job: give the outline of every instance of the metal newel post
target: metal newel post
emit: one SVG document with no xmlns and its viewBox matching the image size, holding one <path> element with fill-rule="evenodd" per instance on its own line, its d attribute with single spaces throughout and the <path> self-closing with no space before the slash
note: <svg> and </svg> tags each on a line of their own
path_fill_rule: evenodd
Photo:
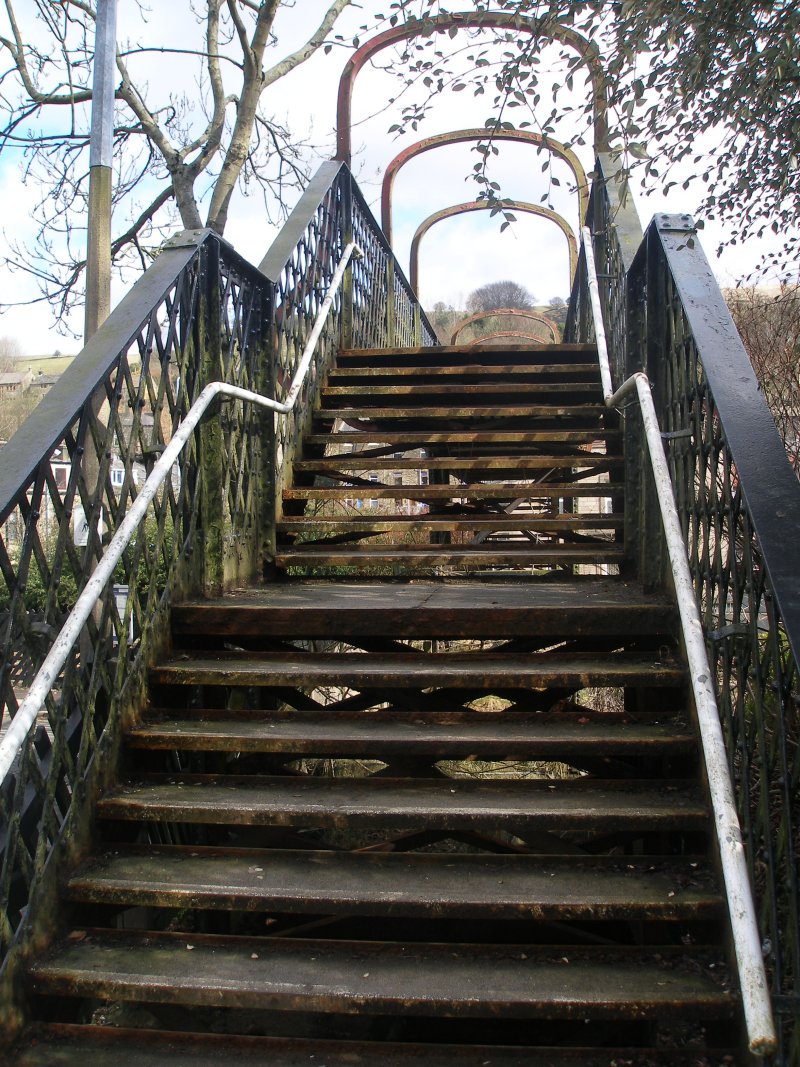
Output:
<svg viewBox="0 0 800 1067">
<path fill-rule="evenodd" d="M 354 342 L 354 291 L 353 262 L 351 258 L 349 268 L 343 280 L 342 289 L 341 334 L 341 347 L 346 348 L 352 347 Z M 344 213 L 342 239 L 342 249 L 346 248 L 353 240 L 353 180 L 348 168 L 343 168 L 341 179 L 344 185 L 343 196 Z"/>
<path fill-rule="evenodd" d="M 199 431 L 200 508 L 203 543 L 203 576 L 204 592 L 207 597 L 220 596 L 224 585 L 225 517 L 223 498 L 225 477 L 224 443 L 219 408 L 214 415 L 204 422 Z M 197 320 L 197 351 L 200 363 L 200 387 L 204 388 L 215 381 L 224 380 L 221 338 L 222 323 L 219 280 L 220 270 L 220 246 L 218 241 L 212 239 L 203 247 L 200 292 L 201 307 Z"/>
<path fill-rule="evenodd" d="M 95 36 L 95 52 L 93 73 L 89 195 L 87 238 L 86 287 L 84 340 L 88 340 L 110 312 L 112 177 L 116 56 L 116 0 L 98 0 Z"/>
</svg>

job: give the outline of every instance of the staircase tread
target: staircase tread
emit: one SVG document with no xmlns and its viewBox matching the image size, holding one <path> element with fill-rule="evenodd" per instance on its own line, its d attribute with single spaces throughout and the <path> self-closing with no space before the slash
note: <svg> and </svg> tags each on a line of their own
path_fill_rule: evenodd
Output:
<svg viewBox="0 0 800 1067">
<path fill-rule="evenodd" d="M 526 382 L 522 381 L 504 382 L 495 380 L 486 382 L 448 382 L 444 387 L 441 383 L 431 384 L 426 383 L 364 384 L 351 383 L 343 384 L 326 384 L 320 391 L 321 397 L 341 398 L 370 396 L 411 398 L 415 397 L 442 396 L 444 388 L 447 392 L 449 401 L 453 397 L 486 396 L 508 394 L 518 396 L 530 393 L 534 395 L 545 393 L 558 395 L 564 393 L 588 394 L 602 397 L 600 381 Z"/>
<path fill-rule="evenodd" d="M 465 355 L 474 358 L 484 358 L 486 354 L 485 349 L 478 353 L 475 347 L 469 344 L 455 345 L 418 346 L 374 348 L 340 348 L 339 358 L 362 357 L 366 358 L 395 356 L 410 357 L 418 354 L 434 358 L 446 358 Z M 597 353 L 596 343 L 547 342 L 534 344 L 511 344 L 499 346 L 494 350 L 498 353 L 518 353 L 534 356 L 549 357 L 553 353 Z"/>
<path fill-rule="evenodd" d="M 310 542 L 277 547 L 275 559 L 279 562 L 301 560 L 308 558 L 336 560 L 351 557 L 354 562 L 367 562 L 371 560 L 404 562 L 418 557 L 429 562 L 434 559 L 449 563 L 464 560 L 479 559 L 483 564 L 502 563 L 511 560 L 521 559 L 532 561 L 553 559 L 578 562 L 601 559 L 607 561 L 624 558 L 624 546 L 608 540 L 587 540 L 577 544 L 556 542 L 535 544 L 528 541 L 493 541 L 462 545 L 415 544 L 383 545 L 362 544 L 354 545 L 320 545 Z"/>
<path fill-rule="evenodd" d="M 334 442 L 345 444 L 363 444 L 365 440 L 372 443 L 403 444 L 409 447 L 424 447 L 430 444 L 448 444 L 457 443 L 470 445 L 520 443 L 524 444 L 578 442 L 591 443 L 597 439 L 618 441 L 621 437 L 621 432 L 612 428 L 573 429 L 531 430 L 408 430 L 400 431 L 369 427 L 375 436 L 371 437 L 364 431 L 344 429 L 334 433 L 313 433 L 305 435 L 303 439 L 306 444 L 320 445 Z"/>
<path fill-rule="evenodd" d="M 459 1016 L 537 1018 L 628 1017 L 634 999 L 638 1018 L 729 1017 L 737 1000 L 702 969 L 706 958 L 696 950 L 658 955 L 606 949 L 599 953 L 528 946 L 440 945 L 237 937 L 215 935 L 79 930 L 42 953 L 30 966 L 30 982 L 35 993 L 62 993 L 220 1007 L 281 1008 Z"/>
<path fill-rule="evenodd" d="M 304 472 L 342 469 L 383 470 L 505 470 L 521 470 L 560 467 L 594 467 L 600 465 L 620 466 L 623 461 L 621 456 L 604 453 L 579 452 L 574 454 L 466 457 L 430 457 L 424 456 L 408 459 L 397 459 L 393 457 L 362 457 L 357 453 L 347 453 L 312 459 L 295 460 L 293 466 L 295 470 Z"/>
<path fill-rule="evenodd" d="M 203 1034 L 62 1024 L 31 1027 L 9 1060 L 9 1067 L 121 1067 L 228 1067 L 233 1062 L 246 1067 L 383 1067 L 487 1067 L 583 1067 L 608 1067 L 612 1063 L 631 1063 L 638 1067 L 697 1067 L 697 1053 L 665 1053 L 664 1049 L 630 1048 L 564 1048 L 425 1044 L 243 1036 L 232 1034 Z"/>
<path fill-rule="evenodd" d="M 660 685 L 681 685 L 685 680 L 685 669 L 668 651 L 660 656 L 655 653 L 574 654 L 446 653 L 320 653 L 304 652 L 262 653 L 226 651 L 210 652 L 198 658 L 183 656 L 150 668 L 150 680 L 158 684 L 170 684 L 191 679 L 193 684 L 268 685 L 322 684 L 419 686 L 424 687 L 466 687 L 499 685 L 515 688 L 570 685 L 591 686 L 635 684 Z"/>
<path fill-rule="evenodd" d="M 558 828 L 617 825 L 653 828 L 678 821 L 685 826 L 706 822 L 708 811 L 692 781 L 600 780 L 586 777 L 570 779 L 368 778 L 327 778 L 315 776 L 215 775 L 149 775 L 122 782 L 105 793 L 97 805 L 101 818 L 153 819 L 162 818 L 219 824 L 292 826 L 309 824 L 349 828 L 383 823 L 441 828 L 487 825 L 520 828 L 528 824 Z"/>
<path fill-rule="evenodd" d="M 485 375 L 506 376 L 518 376 L 527 375 L 536 376 L 549 375 L 553 376 L 579 374 L 599 376 L 599 365 L 597 361 L 591 362 L 527 364 L 523 363 L 489 363 L 482 361 L 468 364 L 440 366 L 422 363 L 392 367 L 343 365 L 340 360 L 329 372 L 328 380 L 367 377 L 413 377 L 420 376 L 443 377 L 480 377 Z"/>
<path fill-rule="evenodd" d="M 431 753 L 446 757 L 534 755 L 585 752 L 665 752 L 689 748 L 695 740 L 693 731 L 675 721 L 636 723 L 619 716 L 591 716 L 576 713 L 525 715 L 467 711 L 460 713 L 296 711 L 280 712 L 261 711 L 245 716 L 238 712 L 193 709 L 183 712 L 150 710 L 143 722 L 127 731 L 127 741 L 132 747 L 306 754 L 377 755 Z"/>
<path fill-rule="evenodd" d="M 384 515 L 365 515 L 325 516 L 323 524 L 317 515 L 291 516 L 278 521 L 275 528 L 280 532 L 302 531 L 307 527 L 312 527 L 318 532 L 321 527 L 337 532 L 373 527 L 384 527 L 388 530 L 398 526 L 417 528 L 480 530 L 527 530 L 543 532 L 555 532 L 588 528 L 609 529 L 621 526 L 625 520 L 622 513 L 603 513 L 591 512 L 572 514 L 543 515 L 521 510 L 510 513 L 468 515 L 460 512 L 456 514 Z"/>
<path fill-rule="evenodd" d="M 365 633 L 401 636 L 492 637 L 524 632 L 529 635 L 558 634 L 565 625 L 577 634 L 599 631 L 605 634 L 654 633 L 670 634 L 675 618 L 675 608 L 668 598 L 658 593 L 645 593 L 638 583 L 617 578 L 592 578 L 582 582 L 412 581 L 393 582 L 355 581 L 350 579 L 339 581 L 317 579 L 293 580 L 240 590 L 213 601 L 193 600 L 172 606 L 172 628 L 174 634 L 218 633 L 252 635 L 301 633 L 309 637 Z"/>
<path fill-rule="evenodd" d="M 67 894 L 71 900 L 126 905 L 271 910 L 310 914 L 335 912 L 382 915 L 515 918 L 540 920 L 673 919 L 714 918 L 723 904 L 706 864 L 677 859 L 542 857 L 523 855 L 473 855 L 453 853 L 400 853 L 234 849 L 219 848 L 129 845 L 105 848 L 84 861 L 68 881 Z"/>
<path fill-rule="evenodd" d="M 515 499 L 546 499 L 575 497 L 600 498 L 623 495 L 624 488 L 621 484 L 606 482 L 527 482 L 523 481 L 468 484 L 408 486 L 392 486 L 381 483 L 362 483 L 334 487 L 302 486 L 288 486 L 283 491 L 283 499 L 347 499 L 355 497 L 379 499 L 411 499 L 423 502 L 434 500 Z"/>
<path fill-rule="evenodd" d="M 384 420 L 416 418 L 443 419 L 470 419 L 493 418 L 498 419 L 535 417 L 540 416 L 556 419 L 575 418 L 597 418 L 608 415 L 608 410 L 603 403 L 553 404 L 540 403 L 516 404 L 498 404 L 492 405 L 476 404 L 466 407 L 455 404 L 447 405 L 447 391 L 441 401 L 438 406 L 405 406 L 365 407 L 342 405 L 314 409 L 315 415 L 326 420 L 337 418 L 341 419 Z"/>
</svg>

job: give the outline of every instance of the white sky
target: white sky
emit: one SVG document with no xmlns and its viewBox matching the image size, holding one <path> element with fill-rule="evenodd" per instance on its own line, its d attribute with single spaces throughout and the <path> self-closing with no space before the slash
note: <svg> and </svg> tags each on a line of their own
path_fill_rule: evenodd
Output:
<svg viewBox="0 0 800 1067">
<path fill-rule="evenodd" d="M 474 287 L 507 277 L 524 284 L 541 304 L 556 296 L 569 296 L 566 239 L 550 221 L 519 214 L 517 223 L 501 234 L 498 220 L 477 212 L 440 222 L 421 242 L 420 287 L 425 307 L 441 300 L 459 307 Z M 394 154 L 417 138 L 452 129 L 482 126 L 489 110 L 490 95 L 474 99 L 471 90 L 443 95 L 418 132 L 398 139 L 387 134 L 388 127 L 399 119 L 398 107 L 375 111 L 375 102 L 397 95 L 400 83 L 389 73 L 366 69 L 357 80 L 354 101 L 354 171 L 377 217 L 383 169 Z M 477 186 L 466 179 L 478 157 L 467 144 L 431 151 L 413 161 L 399 174 L 394 191 L 394 246 L 407 274 L 409 246 L 415 228 L 428 214 L 447 206 L 476 198 Z M 322 146 L 321 159 L 333 152 L 336 88 L 348 51 L 337 47 L 327 56 L 320 54 L 269 90 L 268 107 L 274 118 Z M 7 310 L 0 315 L 0 335 L 15 337 L 27 355 L 77 351 L 80 343 L 57 333 L 46 304 Z M 504 144 L 494 178 L 501 182 L 503 195 L 538 203 L 546 188 L 541 168 L 544 157 L 528 146 Z M 6 156 L 0 166 L 0 200 L 6 207 L 1 239 L 7 242 L 34 239 L 30 216 L 39 190 L 24 186 L 18 168 Z M 225 235 L 244 256 L 257 264 L 277 232 L 264 218 L 259 196 L 236 199 Z M 724 234 L 718 225 L 708 224 L 702 242 L 723 285 L 753 270 L 763 250 L 761 245 L 732 248 L 718 261 L 712 253 Z M 297 6 L 282 13 L 276 27 L 279 38 L 276 59 L 302 42 L 328 6 L 323 0 L 298 0 Z M 635 197 L 644 226 L 656 211 L 694 211 L 696 192 L 677 189 L 668 197 L 645 196 L 634 186 Z M 163 42 L 182 42 L 186 23 L 181 4 L 159 4 L 149 30 Z M 192 79 L 176 57 L 148 59 L 145 77 L 154 91 L 172 76 L 190 96 Z M 568 194 L 569 172 L 562 162 L 553 168 L 562 185 L 553 191 L 552 205 L 577 227 L 577 197 Z M 5 275 L 0 300 L 22 300 L 32 287 L 19 271 Z M 136 9 L 128 0 L 119 0 L 119 40 L 138 34 Z M 336 27 L 339 33 L 355 32 L 370 11 L 382 7 L 374 0 L 365 0 L 364 10 L 347 12 Z M 591 149 L 581 152 L 586 170 L 591 169 Z M 74 316 L 71 325 L 78 332 L 82 316 Z M 116 285 L 113 299 L 118 300 L 125 287 Z M 584 89 L 576 83 L 576 99 Z"/>
</svg>

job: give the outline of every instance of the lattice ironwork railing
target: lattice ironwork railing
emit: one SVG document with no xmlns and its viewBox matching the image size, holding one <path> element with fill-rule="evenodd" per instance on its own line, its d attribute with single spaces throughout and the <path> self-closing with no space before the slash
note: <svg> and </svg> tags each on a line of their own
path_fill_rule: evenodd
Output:
<svg viewBox="0 0 800 1067">
<path fill-rule="evenodd" d="M 657 215 L 634 255 L 631 219 L 613 210 L 609 181 L 595 182 L 590 213 L 601 280 L 604 320 L 612 352 L 615 388 L 633 371 L 643 368 L 651 379 L 684 533 L 734 782 L 781 1044 L 773 1062 L 784 1067 L 800 1066 L 800 812 L 800 547 L 795 533 L 800 526 L 800 488 L 689 216 Z M 625 429 L 628 478 L 626 508 L 637 516 L 626 528 L 626 546 L 635 568 L 652 584 L 663 575 L 663 547 L 646 482 L 641 477 L 639 425 L 635 410 L 628 408 Z M 580 265 L 568 333 L 570 340 L 591 340 L 581 309 L 588 300 Z M 595 171 L 601 179 L 607 170 L 602 160 Z"/>
<path fill-rule="evenodd" d="M 258 270 L 210 231 L 186 231 L 174 237 L 3 451 L 0 475 L 0 688 L 6 727 L 107 543 L 122 521 L 155 461 L 205 384 L 222 381 L 283 400 L 343 250 L 355 230 L 363 252 L 353 281 L 335 301 L 296 408 L 280 419 L 252 405 L 224 401 L 194 434 L 120 561 L 113 586 L 108 586 L 0 790 L 0 957 L 5 957 L 33 900 L 55 882 L 41 877 L 54 848 L 79 849 L 88 829 L 81 822 L 86 805 L 74 802 L 99 788 L 112 769 L 121 725 L 140 706 L 146 665 L 165 639 L 168 608 L 174 596 L 257 576 L 269 561 L 274 541 L 275 500 L 282 473 L 310 411 L 319 379 L 340 343 L 376 347 L 393 343 L 395 321 L 405 342 L 409 323 L 417 323 L 417 343 L 436 340 L 344 164 L 324 164 Z"/>
</svg>

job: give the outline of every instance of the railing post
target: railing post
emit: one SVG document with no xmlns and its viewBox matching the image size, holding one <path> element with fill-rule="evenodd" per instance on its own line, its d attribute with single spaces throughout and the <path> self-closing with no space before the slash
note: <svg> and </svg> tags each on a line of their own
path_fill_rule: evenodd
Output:
<svg viewBox="0 0 800 1067">
<path fill-rule="evenodd" d="M 342 285 L 341 309 L 341 342 L 343 347 L 348 348 L 353 347 L 354 331 L 354 290 L 353 261 L 351 260 L 349 267 L 344 277 Z M 344 250 L 354 239 L 353 214 L 353 192 L 352 187 L 353 179 L 348 169 L 339 176 L 343 183 L 342 201 L 344 212 L 344 217 L 342 221 L 342 239 L 341 246 Z"/>
<path fill-rule="evenodd" d="M 395 288 L 396 284 L 394 259 L 387 256 L 386 265 L 386 307 L 387 347 L 395 347 L 397 343 L 396 318 Z"/>
<path fill-rule="evenodd" d="M 275 413 L 263 411 L 261 415 L 259 482 L 256 519 L 257 523 L 259 563 L 263 578 L 267 578 L 273 573 L 276 549 L 277 495 Z M 273 282 L 269 287 L 268 305 L 262 309 L 258 365 L 259 373 L 257 389 L 264 395 L 277 396 L 277 333 L 275 328 L 276 287 Z"/>
<path fill-rule="evenodd" d="M 203 558 L 202 571 L 205 596 L 217 596 L 222 591 L 224 576 L 224 524 L 223 501 L 224 471 L 223 436 L 218 413 L 205 421 L 199 429 L 199 449 L 200 510 Z M 198 393 L 209 384 L 223 378 L 221 343 L 221 314 L 219 284 L 220 260 L 220 247 L 217 241 L 211 240 L 206 243 L 201 253 L 200 305 L 197 320 L 196 350 L 198 354 L 200 368 Z"/>
</svg>

